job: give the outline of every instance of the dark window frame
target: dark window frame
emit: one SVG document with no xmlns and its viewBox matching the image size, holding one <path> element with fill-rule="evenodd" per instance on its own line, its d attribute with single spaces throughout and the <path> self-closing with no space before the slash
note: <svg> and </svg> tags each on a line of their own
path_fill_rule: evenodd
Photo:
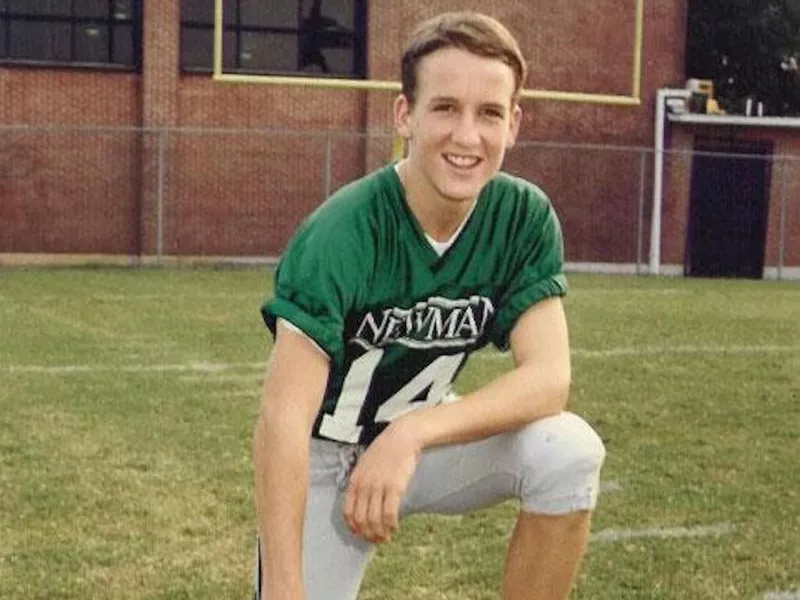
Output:
<svg viewBox="0 0 800 600">
<path fill-rule="evenodd" d="M 76 0 L 72 0 L 69 15 L 53 14 L 38 14 L 16 10 L 12 11 L 7 2 L 0 5 L 0 27 L 4 28 L 0 53 L 0 65 L 5 67 L 16 66 L 85 68 L 109 70 L 140 71 L 142 58 L 142 5 L 144 0 L 130 0 L 130 15 L 125 18 L 116 18 L 113 0 L 108 0 L 108 11 L 104 17 L 81 15 L 80 7 L 76 7 Z M 11 56 L 12 42 L 12 23 L 38 23 L 57 27 L 65 24 L 69 25 L 69 58 L 45 58 L 18 56 Z M 107 28 L 106 48 L 107 61 L 89 60 L 78 60 L 77 55 L 78 38 L 82 27 L 94 26 Z M 125 28 L 130 28 L 131 44 L 130 61 L 118 61 L 116 56 L 115 37 Z"/>
<path fill-rule="evenodd" d="M 223 8 L 223 50 L 226 36 L 234 36 L 234 63 L 225 62 L 223 54 L 223 72 L 227 73 L 276 76 L 314 77 L 338 79 L 367 79 L 367 20 L 368 0 L 353 0 L 353 18 L 354 26 L 350 38 L 352 42 L 350 49 L 352 53 L 351 68 L 349 73 L 327 73 L 302 71 L 299 66 L 296 70 L 278 70 L 246 68 L 242 66 L 242 40 L 246 34 L 270 35 L 296 35 L 300 45 L 301 24 L 297 23 L 295 27 L 281 26 L 266 26 L 243 24 L 241 17 L 241 0 L 223 0 L 225 4 Z M 213 16 L 214 0 L 208 0 L 210 18 L 206 21 L 180 18 L 180 70 L 185 73 L 210 73 L 214 70 L 211 62 L 207 65 L 184 65 L 183 52 L 187 31 L 205 32 L 213 45 L 214 20 Z M 296 3 L 298 7 L 303 4 L 302 0 L 283 0 Z M 213 47 L 209 53 L 213 62 Z M 233 5 L 233 17 L 229 16 Z"/>
</svg>

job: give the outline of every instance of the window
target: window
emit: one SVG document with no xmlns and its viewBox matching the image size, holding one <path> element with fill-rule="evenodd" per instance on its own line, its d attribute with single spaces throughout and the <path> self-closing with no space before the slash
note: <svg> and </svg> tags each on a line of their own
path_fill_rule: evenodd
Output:
<svg viewBox="0 0 800 600">
<path fill-rule="evenodd" d="M 55 64 L 110 65 L 128 67 L 137 67 L 139 63 L 140 34 L 140 0 L 0 0 L 0 62 L 39 62 Z"/>
<path fill-rule="evenodd" d="M 310 75 L 333 77 L 363 78 L 366 74 L 366 0 L 223 0 L 223 36 L 222 53 L 223 71 L 230 72 L 287 75 Z M 181 65 L 184 70 L 211 71 L 213 62 L 213 50 L 214 0 L 181 0 Z"/>
</svg>

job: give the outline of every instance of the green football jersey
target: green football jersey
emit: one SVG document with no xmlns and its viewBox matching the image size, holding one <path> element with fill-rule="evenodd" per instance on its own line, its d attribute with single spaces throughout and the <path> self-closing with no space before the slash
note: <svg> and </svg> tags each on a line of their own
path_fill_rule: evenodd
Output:
<svg viewBox="0 0 800 600">
<path fill-rule="evenodd" d="M 330 370 L 325 395 L 314 428 L 314 436 L 349 443 L 369 444 L 393 419 L 423 405 L 443 401 L 470 353 L 490 343 L 505 351 L 511 330 L 518 317 L 530 306 L 547 297 L 565 295 L 567 286 L 562 270 L 563 244 L 559 222 L 546 195 L 531 183 L 500 172 L 485 185 L 468 220 L 452 245 L 441 257 L 435 252 L 406 202 L 403 188 L 393 165 L 388 165 L 342 188 L 315 210 L 295 232 L 275 271 L 275 295 L 262 306 L 263 319 L 274 334 L 278 317 L 289 321 L 317 343 L 330 356 Z"/>
</svg>

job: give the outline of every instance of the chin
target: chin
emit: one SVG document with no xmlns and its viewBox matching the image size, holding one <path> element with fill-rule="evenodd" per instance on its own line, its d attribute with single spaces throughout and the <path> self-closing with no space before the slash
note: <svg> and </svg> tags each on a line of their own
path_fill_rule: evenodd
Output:
<svg viewBox="0 0 800 600">
<path fill-rule="evenodd" d="M 471 183 L 468 185 L 444 185 L 439 188 L 440 195 L 448 200 L 455 202 L 466 202 L 474 200 L 479 194 L 486 183 L 484 179 L 479 183 Z"/>
<path fill-rule="evenodd" d="M 441 195 L 443 199 L 450 203 L 454 205 L 461 204 L 467 204 L 474 200 L 478 194 L 477 192 L 466 196 L 459 194 L 458 195 L 454 194 L 444 193 Z"/>
</svg>

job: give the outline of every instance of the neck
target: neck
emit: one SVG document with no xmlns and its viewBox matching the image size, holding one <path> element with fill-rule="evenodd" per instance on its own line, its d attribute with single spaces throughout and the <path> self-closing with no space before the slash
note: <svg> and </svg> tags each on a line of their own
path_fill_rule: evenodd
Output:
<svg viewBox="0 0 800 600">
<path fill-rule="evenodd" d="M 470 211 L 476 199 L 457 200 L 442 197 L 438 192 L 418 177 L 408 176 L 409 165 L 407 159 L 398 164 L 398 174 L 404 189 L 408 206 L 424 231 L 433 239 L 440 242 L 449 240 L 458 229 Z"/>
</svg>

